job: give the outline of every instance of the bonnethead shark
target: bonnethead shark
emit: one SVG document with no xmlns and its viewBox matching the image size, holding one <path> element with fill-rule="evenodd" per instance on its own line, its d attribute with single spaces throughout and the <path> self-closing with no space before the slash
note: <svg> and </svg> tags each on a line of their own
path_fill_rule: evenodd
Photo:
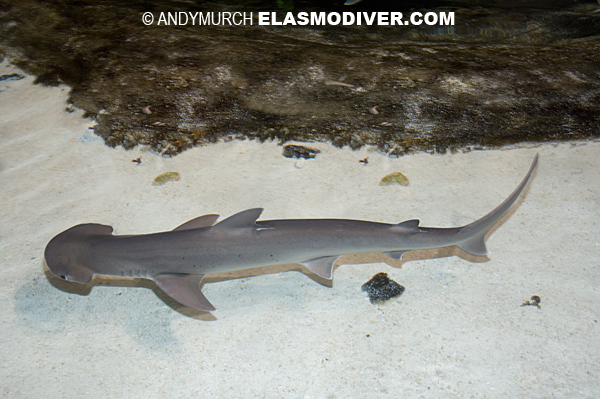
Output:
<svg viewBox="0 0 600 399">
<path fill-rule="evenodd" d="M 80 224 L 60 233 L 49 242 L 45 250 L 46 265 L 54 275 L 64 280 L 85 284 L 89 283 L 94 275 L 102 275 L 151 279 L 168 295 L 182 304 L 201 311 L 211 311 L 216 309 L 201 292 L 200 283 L 205 275 L 279 264 L 299 263 L 322 278 L 331 279 L 334 264 L 341 255 L 377 252 L 383 252 L 390 257 L 399 260 L 404 253 L 412 250 L 454 246 L 474 255 L 487 255 L 484 238 L 493 225 L 513 206 L 530 180 L 538 159 L 537 154 L 526 176 L 512 194 L 487 215 L 465 226 L 453 228 L 421 227 L 418 220 L 410 220 L 395 224 L 343 219 L 294 219 L 257 221 L 264 209 L 258 208 L 245 210 L 215 224 L 220 215 L 210 214 L 195 218 L 170 231 L 144 235 L 112 235 L 113 227 L 100 224 Z"/>
</svg>

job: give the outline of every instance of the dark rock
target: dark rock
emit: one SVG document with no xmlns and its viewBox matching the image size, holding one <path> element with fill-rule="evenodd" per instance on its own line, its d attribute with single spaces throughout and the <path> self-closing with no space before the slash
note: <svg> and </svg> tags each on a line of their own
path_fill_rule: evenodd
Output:
<svg viewBox="0 0 600 399">
<path fill-rule="evenodd" d="M 372 277 L 369 281 L 362 285 L 361 290 L 367 292 L 371 303 L 383 302 L 401 295 L 404 291 L 405 287 L 388 278 L 387 273 L 381 272 Z"/>
<path fill-rule="evenodd" d="M 311 158 L 315 158 L 316 154 L 320 153 L 320 150 L 304 146 L 298 145 L 294 145 L 290 144 L 283 147 L 283 156 L 288 158 L 292 158 L 292 157 L 309 159 Z"/>
</svg>

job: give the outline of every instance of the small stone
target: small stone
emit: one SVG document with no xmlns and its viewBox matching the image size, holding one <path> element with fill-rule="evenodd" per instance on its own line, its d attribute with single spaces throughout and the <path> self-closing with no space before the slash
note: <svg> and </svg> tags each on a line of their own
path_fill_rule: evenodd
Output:
<svg viewBox="0 0 600 399">
<path fill-rule="evenodd" d="M 521 306 L 535 306 L 538 308 L 540 308 L 539 302 L 540 304 L 541 300 L 540 296 L 536 295 L 534 295 L 531 297 L 531 301 L 526 301 L 521 304 Z"/>
<path fill-rule="evenodd" d="M 296 168 L 300 169 L 305 165 L 306 159 L 304 158 L 300 158 L 296 160 L 294 164 Z"/>
<path fill-rule="evenodd" d="M 24 75 L 15 73 L 11 74 L 0 75 L 0 81 L 11 80 L 20 80 L 24 78 Z"/>
</svg>

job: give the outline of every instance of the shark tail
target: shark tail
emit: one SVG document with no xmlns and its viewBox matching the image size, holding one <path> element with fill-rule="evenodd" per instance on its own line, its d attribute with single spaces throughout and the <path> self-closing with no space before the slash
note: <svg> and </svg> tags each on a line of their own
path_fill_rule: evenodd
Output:
<svg viewBox="0 0 600 399">
<path fill-rule="evenodd" d="M 486 255 L 488 252 L 484 240 L 487 233 L 509 210 L 515 203 L 521 195 L 530 180 L 538 162 L 538 154 L 536 154 L 528 172 L 517 188 L 497 207 L 489 213 L 476 221 L 460 228 L 466 237 L 464 241 L 456 245 L 465 251 L 475 255 Z"/>
</svg>

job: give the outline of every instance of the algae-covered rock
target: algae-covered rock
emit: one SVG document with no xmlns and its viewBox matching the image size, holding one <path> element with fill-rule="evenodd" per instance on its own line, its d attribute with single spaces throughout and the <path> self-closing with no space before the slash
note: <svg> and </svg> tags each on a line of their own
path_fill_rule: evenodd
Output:
<svg viewBox="0 0 600 399">
<path fill-rule="evenodd" d="M 408 186 L 409 182 L 407 177 L 403 174 L 400 172 L 395 172 L 388 174 L 382 178 L 379 184 L 381 186 L 385 186 L 393 184 L 399 184 L 403 186 Z"/>
<path fill-rule="evenodd" d="M 176 181 L 180 180 L 180 176 L 178 172 L 174 171 L 170 171 L 161 174 L 156 177 L 155 178 L 152 184 L 152 185 L 157 186 L 163 185 L 164 184 L 170 181 Z"/>
<path fill-rule="evenodd" d="M 504 1 L 457 0 L 464 8 L 445 1 L 420 2 L 390 1 L 363 1 L 355 11 L 398 11 L 408 14 L 413 7 L 430 12 L 455 12 L 454 26 L 403 25 L 399 26 L 354 25 L 262 26 L 255 23 L 242 26 L 193 25 L 158 25 L 159 10 L 173 13 L 229 11 L 255 13 L 273 10 L 274 2 L 153 0 L 146 9 L 144 3 L 112 0 L 92 1 L 0 0 L 0 51 L 13 57 L 14 63 L 37 76 L 37 82 L 54 85 L 64 83 L 72 87 L 70 102 L 98 121 L 95 131 L 110 146 L 121 145 L 128 149 L 141 144 L 170 156 L 195 146 L 236 138 L 281 141 L 330 142 L 337 147 L 372 145 L 395 156 L 420 151 L 444 153 L 461 149 L 495 147 L 519 142 L 571 140 L 600 137 L 600 74 L 600 14 L 596 4 L 562 0 L 544 0 L 544 7 L 529 7 L 535 0 L 510 0 L 520 4 L 511 11 Z M 351 12 L 342 2 L 312 2 L 294 3 L 295 11 Z M 144 26 L 140 12 L 153 11 L 156 23 Z"/>
</svg>

